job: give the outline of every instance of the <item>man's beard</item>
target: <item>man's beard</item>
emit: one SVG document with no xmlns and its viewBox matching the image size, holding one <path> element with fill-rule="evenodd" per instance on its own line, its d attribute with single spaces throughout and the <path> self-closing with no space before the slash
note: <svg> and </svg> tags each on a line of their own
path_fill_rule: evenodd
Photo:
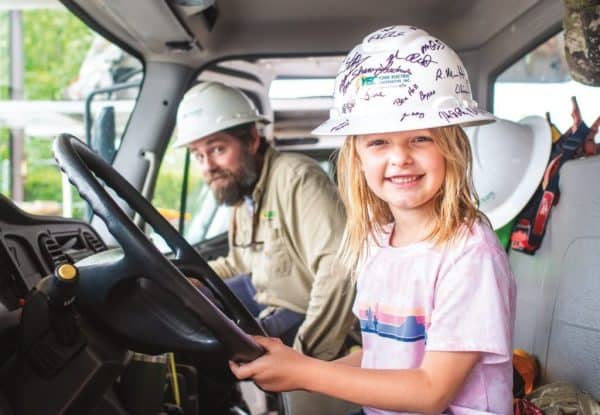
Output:
<svg viewBox="0 0 600 415">
<path fill-rule="evenodd" d="M 211 189 L 217 202 L 228 206 L 232 206 L 238 203 L 245 195 L 250 195 L 258 178 L 258 174 L 255 161 L 247 149 L 242 150 L 242 158 L 240 168 L 238 172 L 234 172 L 230 170 L 220 169 L 212 172 L 208 180 L 209 185 L 214 180 L 222 177 L 225 184 Z"/>
</svg>

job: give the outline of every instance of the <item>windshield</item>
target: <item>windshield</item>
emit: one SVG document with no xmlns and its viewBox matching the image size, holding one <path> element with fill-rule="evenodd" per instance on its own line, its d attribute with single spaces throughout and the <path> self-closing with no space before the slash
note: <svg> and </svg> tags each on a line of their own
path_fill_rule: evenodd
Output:
<svg viewBox="0 0 600 415">
<path fill-rule="evenodd" d="M 141 62 L 93 31 L 57 2 L 23 3 L 13 2 L 13 10 L 0 10 L 0 191 L 29 213 L 84 218 L 87 210 L 84 202 L 57 167 L 52 154 L 52 140 L 60 133 L 69 133 L 88 143 L 109 162 L 114 158 L 136 100 L 143 75 Z"/>
</svg>

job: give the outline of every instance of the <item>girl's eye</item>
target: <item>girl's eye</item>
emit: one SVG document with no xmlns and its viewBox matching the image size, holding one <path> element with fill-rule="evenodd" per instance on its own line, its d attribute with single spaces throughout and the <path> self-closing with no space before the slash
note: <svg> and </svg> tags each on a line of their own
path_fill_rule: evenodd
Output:
<svg viewBox="0 0 600 415">
<path fill-rule="evenodd" d="M 419 137 L 414 137 L 412 140 L 413 143 L 421 143 L 432 142 L 433 140 L 433 138 L 432 137 L 424 136 L 417 136 Z"/>
<path fill-rule="evenodd" d="M 377 146 L 385 144 L 385 141 L 382 139 L 372 139 L 367 142 L 367 147 L 370 147 Z"/>
</svg>

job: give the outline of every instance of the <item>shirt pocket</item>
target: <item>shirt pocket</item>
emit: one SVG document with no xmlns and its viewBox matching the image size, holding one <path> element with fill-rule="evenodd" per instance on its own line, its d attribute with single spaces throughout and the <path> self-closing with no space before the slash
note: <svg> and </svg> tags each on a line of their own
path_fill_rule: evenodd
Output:
<svg viewBox="0 0 600 415">
<path fill-rule="evenodd" d="M 282 278 L 290 276 L 291 266 L 291 260 L 283 235 L 283 233 L 278 223 L 274 221 L 266 221 L 265 238 L 265 242 L 263 252 L 263 266 L 265 274 L 269 278 Z"/>
</svg>

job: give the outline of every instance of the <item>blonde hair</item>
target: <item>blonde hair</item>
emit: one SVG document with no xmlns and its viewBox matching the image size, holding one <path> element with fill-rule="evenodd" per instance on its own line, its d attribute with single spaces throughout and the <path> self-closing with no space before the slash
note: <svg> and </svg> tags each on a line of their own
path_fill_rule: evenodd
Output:
<svg viewBox="0 0 600 415">
<path fill-rule="evenodd" d="M 479 202 L 475 192 L 472 177 L 471 149 L 466 135 L 460 126 L 448 126 L 434 129 L 434 140 L 445 160 L 446 173 L 441 189 L 435 196 L 434 209 L 434 226 L 432 232 L 425 238 L 438 245 L 452 240 L 461 226 L 466 225 L 469 229 L 478 218 L 487 219 L 478 209 Z M 367 240 L 381 232 L 383 226 L 393 221 L 394 219 L 387 203 L 375 195 L 368 186 L 361 168 L 361 164 L 356 146 L 357 136 L 350 136 L 345 141 L 338 154 L 337 173 L 339 192 L 347 213 L 347 221 L 338 255 L 340 262 L 350 269 L 355 269 L 361 257 L 366 254 Z"/>
</svg>

